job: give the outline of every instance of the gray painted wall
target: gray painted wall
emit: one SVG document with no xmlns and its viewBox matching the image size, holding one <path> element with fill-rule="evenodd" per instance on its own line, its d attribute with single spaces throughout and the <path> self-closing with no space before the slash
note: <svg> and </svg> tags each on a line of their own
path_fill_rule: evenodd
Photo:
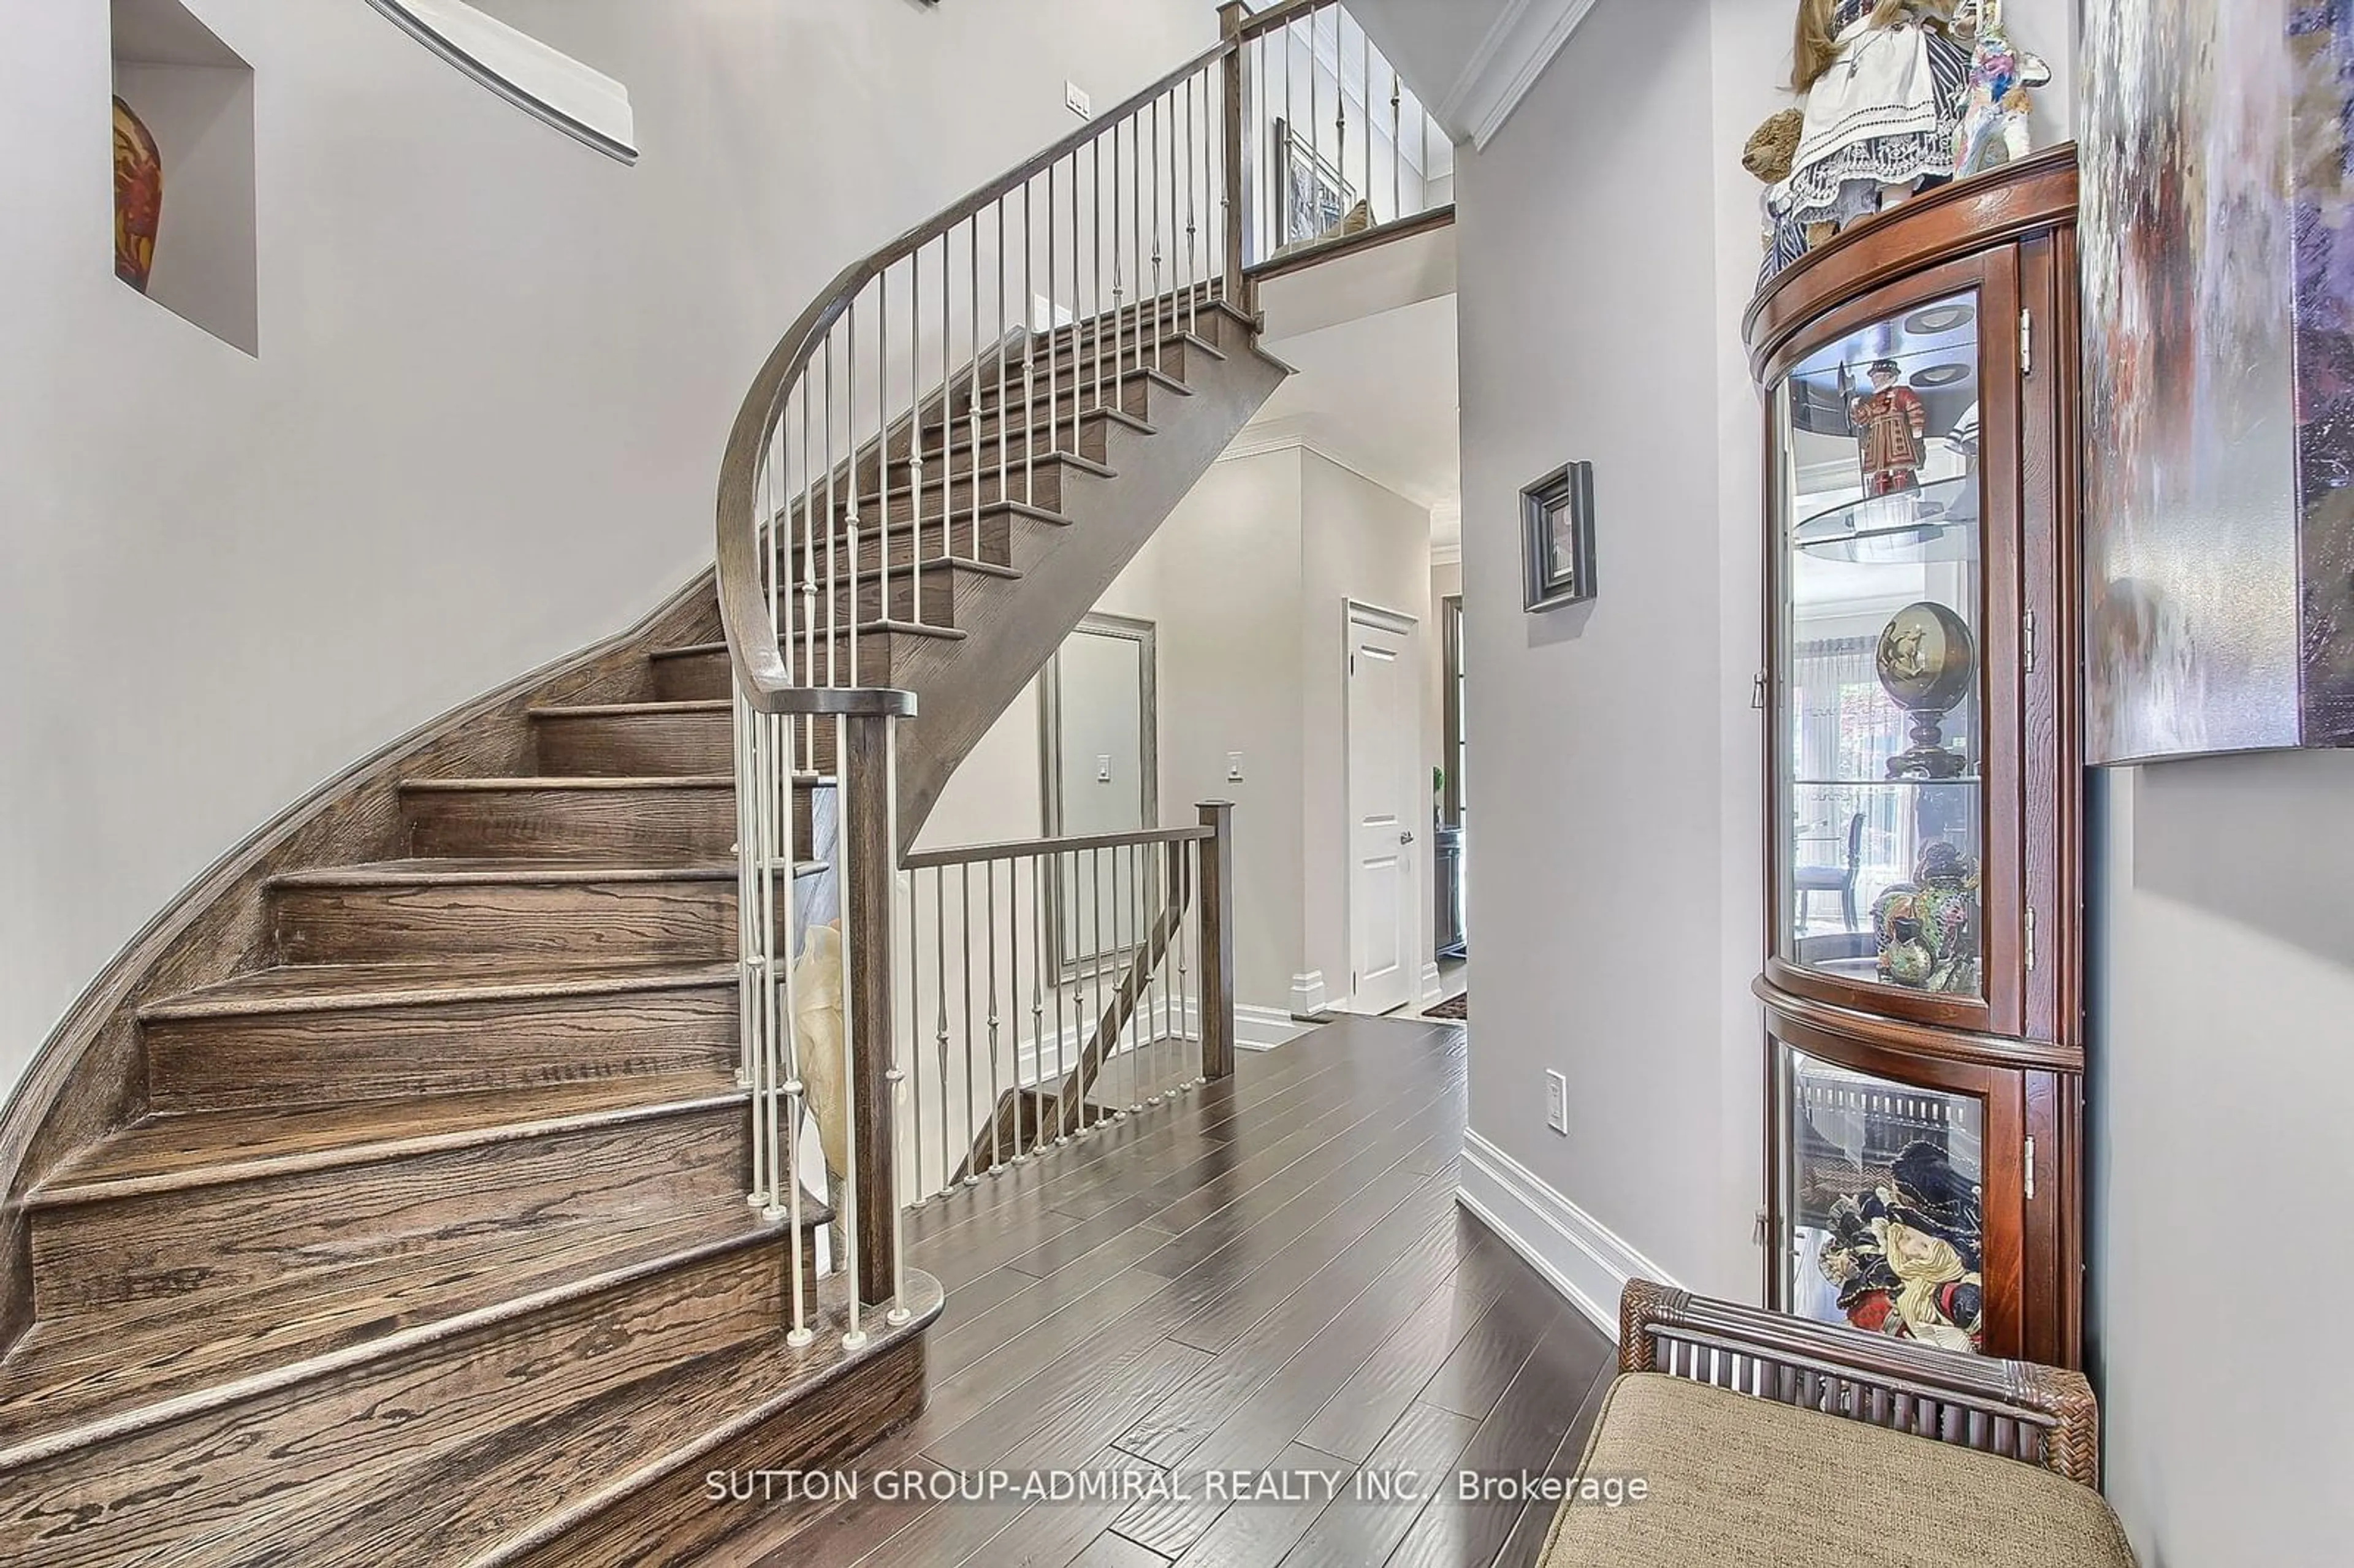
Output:
<svg viewBox="0 0 2354 1568">
<path fill-rule="evenodd" d="M 440 711 L 631 622 L 709 558 L 716 459 L 737 400 L 777 335 L 843 265 L 1066 131 L 1065 78 L 1113 102 L 1213 41 L 1214 13 L 1197 0 L 1020 0 L 939 7 L 813 0 L 502 0 L 498 12 L 629 84 L 645 156 L 630 170 L 497 101 L 364 5 L 308 0 L 189 0 L 256 70 L 260 356 L 225 346 L 111 276 L 107 5 L 12 0 L 0 7 L 0 290 L 11 302 L 0 376 L 8 560 L 0 592 L 0 1084 L 5 1090 L 74 996 L 179 886 L 314 784 Z"/>
</svg>

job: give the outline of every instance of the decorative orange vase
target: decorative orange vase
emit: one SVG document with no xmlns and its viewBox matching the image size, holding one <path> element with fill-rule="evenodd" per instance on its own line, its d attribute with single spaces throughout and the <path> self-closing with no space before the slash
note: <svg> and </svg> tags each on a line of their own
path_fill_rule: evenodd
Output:
<svg viewBox="0 0 2354 1568">
<path fill-rule="evenodd" d="M 115 192 L 115 251 L 117 276 L 143 293 L 148 287 L 163 198 L 164 178 L 160 154 L 152 133 L 119 95 L 112 100 Z"/>
</svg>

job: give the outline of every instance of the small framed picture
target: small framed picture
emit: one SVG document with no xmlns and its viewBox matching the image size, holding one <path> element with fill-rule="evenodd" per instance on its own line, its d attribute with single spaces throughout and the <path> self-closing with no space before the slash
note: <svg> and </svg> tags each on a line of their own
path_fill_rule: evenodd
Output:
<svg viewBox="0 0 2354 1568">
<path fill-rule="evenodd" d="M 1532 614 L 1592 599 L 1596 595 L 1593 464 L 1582 461 L 1570 463 L 1522 490 L 1525 609 Z"/>
</svg>

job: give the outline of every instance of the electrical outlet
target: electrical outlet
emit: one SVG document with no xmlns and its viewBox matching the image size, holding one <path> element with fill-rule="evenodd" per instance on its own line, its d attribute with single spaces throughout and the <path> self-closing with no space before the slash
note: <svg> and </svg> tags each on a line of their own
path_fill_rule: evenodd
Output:
<svg viewBox="0 0 2354 1568">
<path fill-rule="evenodd" d="M 1567 1089 L 1565 1077 L 1561 1072 L 1547 1070 L 1546 1075 L 1546 1118 L 1548 1127 L 1556 1133 L 1566 1136 L 1568 1132 L 1567 1120 Z"/>
<path fill-rule="evenodd" d="M 1243 761 L 1243 754 L 1238 751 L 1227 753 L 1227 766 L 1226 781 L 1234 783 L 1244 782 Z"/>
<path fill-rule="evenodd" d="M 1075 114 L 1083 120 L 1092 119 L 1091 101 L 1088 94 L 1075 83 L 1066 80 L 1066 106 Z"/>
</svg>

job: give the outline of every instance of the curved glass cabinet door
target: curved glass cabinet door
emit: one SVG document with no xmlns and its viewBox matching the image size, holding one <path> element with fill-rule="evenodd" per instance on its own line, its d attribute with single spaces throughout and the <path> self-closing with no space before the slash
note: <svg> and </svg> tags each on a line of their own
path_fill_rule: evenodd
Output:
<svg viewBox="0 0 2354 1568">
<path fill-rule="evenodd" d="M 1779 1115 L 1782 1120 L 1780 1298 L 1787 1311 L 1811 1319 L 1971 1352 L 1984 1352 L 1988 1337 L 1985 1199 L 1986 1106 L 1975 1096 L 1903 1084 L 1851 1069 L 1787 1046 L 1780 1052 Z"/>
<path fill-rule="evenodd" d="M 1914 304 L 1827 344 L 1797 365 L 1776 387 L 1778 612 L 1776 951 L 1784 961 L 1843 981 L 1978 1001 L 1985 997 L 1981 909 L 1984 801 L 1981 630 L 1985 595 L 1978 461 L 1980 367 L 1978 296 L 1968 292 Z"/>
</svg>

